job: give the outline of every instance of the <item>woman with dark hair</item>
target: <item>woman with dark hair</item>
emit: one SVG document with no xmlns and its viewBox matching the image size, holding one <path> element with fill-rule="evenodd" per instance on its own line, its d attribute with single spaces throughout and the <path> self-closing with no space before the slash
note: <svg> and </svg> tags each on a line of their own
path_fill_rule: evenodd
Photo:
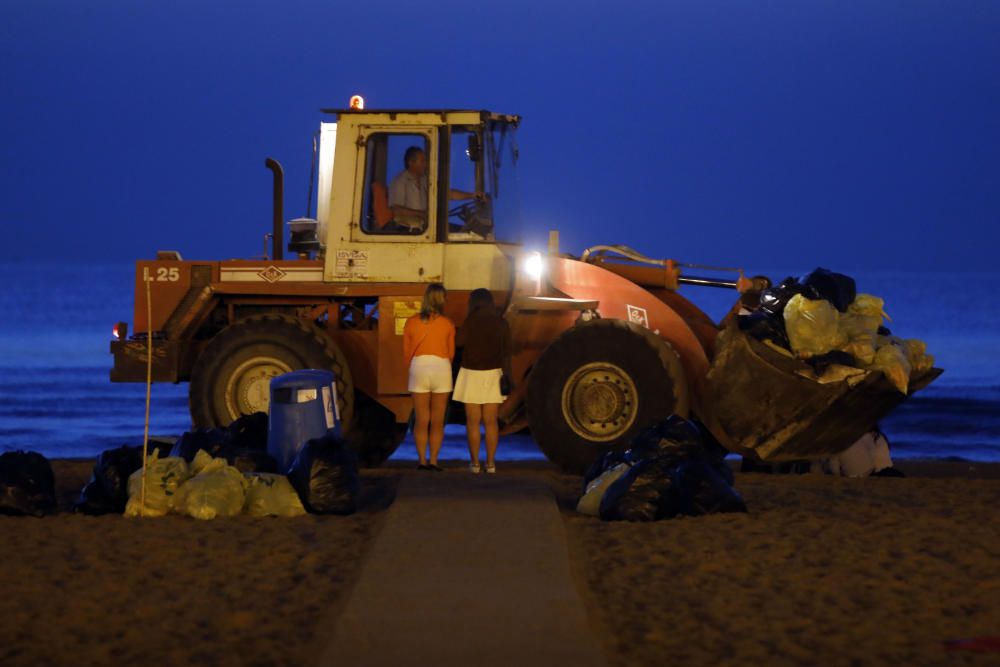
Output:
<svg viewBox="0 0 1000 667">
<path fill-rule="evenodd" d="M 443 314 L 447 290 L 439 283 L 431 283 L 426 288 L 420 313 L 409 318 L 404 325 L 403 344 L 404 357 L 409 367 L 409 378 L 408 389 L 413 397 L 415 414 L 414 435 L 419 462 L 418 469 L 442 471 L 437 460 L 443 441 L 445 413 L 452 388 L 452 361 L 455 349 L 455 328 L 452 322 Z M 428 443 L 430 450 L 429 464 L 427 460 Z"/>
<path fill-rule="evenodd" d="M 454 399 L 465 404 L 468 443 L 470 455 L 470 472 L 479 473 L 481 469 L 479 458 L 480 442 L 480 424 L 484 426 L 486 443 L 486 473 L 496 473 L 495 456 L 499 440 L 498 409 L 506 398 L 501 391 L 501 380 L 505 369 L 509 370 L 510 344 L 511 336 L 509 326 L 498 312 L 491 294 L 488 290 L 480 288 L 470 294 L 468 315 L 462 327 L 462 336 L 465 342 L 460 370 L 455 385 Z"/>
</svg>

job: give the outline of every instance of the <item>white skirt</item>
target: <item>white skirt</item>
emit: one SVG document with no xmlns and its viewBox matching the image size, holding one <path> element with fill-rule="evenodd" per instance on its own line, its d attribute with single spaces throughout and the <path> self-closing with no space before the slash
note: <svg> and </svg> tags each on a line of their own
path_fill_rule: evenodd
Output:
<svg viewBox="0 0 1000 667">
<path fill-rule="evenodd" d="M 503 373 L 502 369 L 478 370 L 472 370 L 461 367 L 456 380 L 453 399 L 460 402 L 474 404 L 498 404 L 503 403 L 506 397 L 500 393 L 500 381 Z"/>
</svg>

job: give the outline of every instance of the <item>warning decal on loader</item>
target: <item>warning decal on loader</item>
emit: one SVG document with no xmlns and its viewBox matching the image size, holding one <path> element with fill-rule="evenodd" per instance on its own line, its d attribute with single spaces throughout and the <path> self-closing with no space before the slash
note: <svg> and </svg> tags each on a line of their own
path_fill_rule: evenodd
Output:
<svg viewBox="0 0 1000 667">
<path fill-rule="evenodd" d="M 395 334 L 399 336 L 403 335 L 405 324 L 408 318 L 419 313 L 421 305 L 421 301 L 397 301 L 393 303 L 393 314 L 395 326 Z"/>
<path fill-rule="evenodd" d="M 335 271 L 338 276 L 366 278 L 368 274 L 367 267 L 368 269 L 369 250 L 347 250 L 337 249 L 336 254 Z"/>
<path fill-rule="evenodd" d="M 627 310 L 628 320 L 633 323 L 640 325 L 648 329 L 649 325 L 647 311 L 647 309 L 627 304 Z"/>
</svg>

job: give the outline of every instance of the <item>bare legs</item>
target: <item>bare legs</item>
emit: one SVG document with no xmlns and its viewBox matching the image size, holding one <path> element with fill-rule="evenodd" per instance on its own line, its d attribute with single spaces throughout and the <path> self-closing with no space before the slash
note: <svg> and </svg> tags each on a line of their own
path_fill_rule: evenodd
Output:
<svg viewBox="0 0 1000 667">
<path fill-rule="evenodd" d="M 413 393 L 415 417 L 414 430 L 414 438 L 420 465 L 427 465 L 428 443 L 430 451 L 430 465 L 436 466 L 439 453 L 443 442 L 445 413 L 450 393 Z"/>
<path fill-rule="evenodd" d="M 491 467 L 495 465 L 495 456 L 498 446 L 499 435 L 498 420 L 498 414 L 499 404 L 493 403 L 482 405 L 482 414 L 485 431 L 485 435 L 487 455 L 487 467 Z"/>
<path fill-rule="evenodd" d="M 445 414 L 450 396 L 450 392 L 444 393 L 434 393 L 430 394 L 430 429 L 429 437 L 430 453 L 430 465 L 437 466 L 438 456 L 442 446 L 443 442 Z"/>
<path fill-rule="evenodd" d="M 498 420 L 498 414 L 499 404 L 494 403 L 480 404 L 465 403 L 467 437 L 471 463 L 479 464 L 480 437 L 480 424 L 484 425 L 485 433 L 487 460 L 487 466 L 495 466 L 495 456 L 498 446 L 499 435 Z"/>
<path fill-rule="evenodd" d="M 431 393 L 413 393 L 415 418 L 414 427 L 414 437 L 419 463 L 422 466 L 426 465 L 426 461 L 431 408 Z"/>
<path fill-rule="evenodd" d="M 480 435 L 480 424 L 482 420 L 482 405 L 479 404 L 465 403 L 467 434 L 467 439 L 471 463 L 475 465 L 479 465 Z"/>
</svg>

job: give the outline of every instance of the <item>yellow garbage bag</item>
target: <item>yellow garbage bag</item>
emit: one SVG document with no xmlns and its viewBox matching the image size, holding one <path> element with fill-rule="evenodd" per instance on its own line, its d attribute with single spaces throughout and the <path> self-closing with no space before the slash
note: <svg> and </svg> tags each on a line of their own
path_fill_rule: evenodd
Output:
<svg viewBox="0 0 1000 667">
<path fill-rule="evenodd" d="M 846 334 L 842 331 L 839 325 L 840 314 L 832 304 L 825 300 L 811 300 L 798 293 L 787 302 L 783 313 L 786 330 L 792 350 L 802 359 L 827 353 L 833 350 L 841 349 L 848 341 Z"/>
<path fill-rule="evenodd" d="M 143 468 L 139 469 L 130 476 L 128 482 L 128 493 L 129 497 L 124 514 L 128 517 L 136 517 L 140 516 L 155 517 L 163 516 L 174 509 L 179 487 L 188 479 L 190 473 L 187 462 L 182 457 L 170 457 L 160 458 L 154 453 L 147 458 L 146 471 L 145 505 L 141 502 Z"/>
<path fill-rule="evenodd" d="M 239 470 L 227 464 L 226 459 L 216 458 L 206 464 L 198 474 L 185 482 L 180 488 L 174 511 L 194 518 L 206 520 L 221 517 L 230 517 L 240 514 L 244 504 L 247 481 Z"/>
<path fill-rule="evenodd" d="M 878 327 L 882 325 L 885 315 L 883 310 L 884 304 L 882 299 L 869 294 L 858 294 L 854 302 L 850 304 L 846 312 L 839 316 L 839 325 L 848 342 L 840 349 L 853 355 L 859 363 L 867 365 L 873 363 L 876 352 L 876 339 Z"/>
<path fill-rule="evenodd" d="M 878 348 L 871 368 L 882 371 L 889 380 L 905 395 L 908 391 L 908 382 L 911 371 L 911 367 L 903 347 L 891 342 Z"/>
<path fill-rule="evenodd" d="M 861 368 L 839 364 L 831 364 L 825 370 L 822 375 L 817 376 L 814 370 L 808 366 L 796 371 L 796 374 L 822 384 L 827 384 L 845 381 L 852 387 L 860 383 L 867 375 L 870 371 Z"/>
<path fill-rule="evenodd" d="M 870 294 L 860 293 L 848 307 L 848 312 L 873 319 L 875 329 L 882 324 L 884 318 L 891 320 L 884 310 L 884 299 Z"/>
<path fill-rule="evenodd" d="M 917 339 L 904 339 L 903 344 L 906 354 L 907 359 L 911 366 L 913 372 L 919 372 L 929 370 L 934 366 L 934 359 L 933 355 L 927 354 L 927 347 L 924 341 Z"/>
<path fill-rule="evenodd" d="M 217 459 L 213 458 L 209 453 L 202 449 L 199 449 L 190 463 L 189 468 L 191 476 L 194 476 L 205 470 L 203 469 Z"/>
<path fill-rule="evenodd" d="M 243 512 L 248 515 L 256 517 L 272 516 L 287 517 L 301 516 L 307 513 L 297 493 L 285 475 L 266 473 L 249 473 L 244 475 L 248 479 L 248 484 Z"/>
</svg>

